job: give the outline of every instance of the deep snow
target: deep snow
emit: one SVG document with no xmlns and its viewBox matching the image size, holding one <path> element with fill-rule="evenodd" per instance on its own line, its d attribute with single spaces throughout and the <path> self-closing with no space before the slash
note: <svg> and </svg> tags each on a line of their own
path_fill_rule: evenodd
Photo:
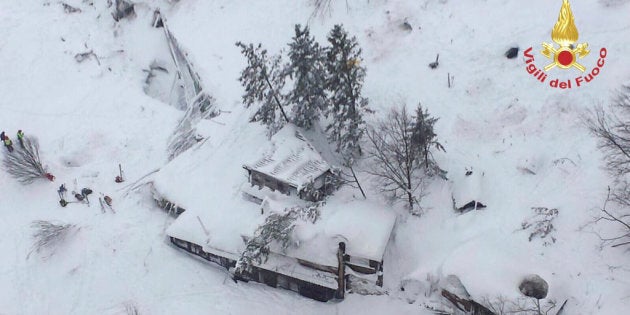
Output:
<svg viewBox="0 0 630 315">
<path fill-rule="evenodd" d="M 341 23 L 360 40 L 368 72 L 364 91 L 376 113 L 367 119 L 373 121 L 404 101 L 411 107 L 420 102 L 439 118 L 436 130 L 447 151 L 436 156 L 452 181 L 431 183 L 422 218 L 410 217 L 397 205 L 391 209 L 399 219 L 385 258 L 385 285 L 389 296 L 349 296 L 342 302 L 319 303 L 290 292 L 251 283 L 233 283 L 222 269 L 187 256 L 167 243 L 164 232 L 173 220 L 153 204 L 148 189 L 129 190 L 129 183 L 166 164 L 168 138 L 183 113 L 143 93 L 144 71 L 153 60 L 169 60 L 162 31 L 150 27 L 153 8 L 160 7 L 175 35 L 224 113 L 198 127 L 209 140 L 172 162 L 174 166 L 189 155 L 213 154 L 226 160 L 214 166 L 218 175 L 242 178 L 244 170 L 232 167 L 231 157 L 241 155 L 233 127 L 259 129 L 247 143 L 265 140 L 263 128 L 244 122 L 251 112 L 240 105 L 241 87 L 236 79 L 245 62 L 234 42 L 262 42 L 272 53 L 287 46 L 296 23 L 308 23 L 311 9 L 306 0 L 242 1 L 145 1 L 137 6 L 137 18 L 114 23 L 103 1 L 65 1 L 81 9 L 82 13 L 65 14 L 60 2 L 3 0 L 0 4 L 0 66 L 0 128 L 13 137 L 18 128 L 40 139 L 42 158 L 57 180 L 22 186 L 4 172 L 0 184 L 0 314 L 121 314 L 126 303 L 136 304 L 141 314 L 274 313 L 422 313 L 421 301 L 409 305 L 398 290 L 402 280 L 458 275 L 474 297 L 519 296 L 518 280 L 529 273 L 538 273 L 550 283 L 550 297 L 562 301 L 568 298 L 567 314 L 624 314 L 630 301 L 628 255 L 619 249 L 599 249 L 599 241 L 592 231 L 603 227 L 584 226 L 604 200 L 610 179 L 601 168 L 601 156 L 581 122 L 583 113 L 598 104 L 607 104 L 614 90 L 630 79 L 626 57 L 630 52 L 630 2 L 605 7 L 603 1 L 571 2 L 581 41 L 588 42 L 593 52 L 581 61 L 589 68 L 596 63 L 598 49 L 605 46 L 609 53 L 600 75 L 585 87 L 561 91 L 544 86 L 527 73 L 522 57 L 510 61 L 501 55 L 512 45 L 539 50 L 542 41 L 551 42 L 550 31 L 557 18 L 560 1 L 441 1 L 380 0 L 348 2 L 335 1 L 330 15 L 309 19 L 312 32 L 322 44 L 333 23 Z M 81 228 L 52 256 L 28 255 L 32 243 L 30 221 L 45 218 L 75 224 Z M 488 208 L 461 215 L 452 212 L 451 195 L 466 169 L 482 172 L 480 195 Z M 538 240 L 528 242 L 528 232 L 518 230 L 534 206 L 558 207 L 556 243 L 546 247 Z M 74 191 L 86 186 L 113 197 L 116 213 L 101 213 L 98 204 L 58 207 L 56 189 L 62 182 Z M 164 172 L 156 175 L 197 202 L 196 196 L 217 188 L 200 178 L 185 178 Z M 100 66 L 93 58 L 77 64 L 73 55 L 91 50 L 99 57 Z M 123 164 L 127 182 L 120 186 L 113 182 L 119 162 Z M 368 182 L 370 200 L 385 202 Z M 440 65 L 435 71 L 426 66 L 440 53 Z M 414 27 L 409 33 L 398 26 L 406 19 Z M 239 187 L 219 187 L 221 192 L 237 194 Z M 578 72 L 554 72 L 557 76 L 571 78 Z M 454 77 L 453 88 L 446 87 L 448 74 Z M 349 198 L 354 191 L 344 190 L 339 198 Z M 539 53 L 535 63 L 546 64 Z M 365 173 L 359 172 L 360 179 L 370 181 Z M 535 175 L 522 172 L 523 167 L 532 170 Z M 357 168 L 370 167 L 365 160 Z"/>
</svg>

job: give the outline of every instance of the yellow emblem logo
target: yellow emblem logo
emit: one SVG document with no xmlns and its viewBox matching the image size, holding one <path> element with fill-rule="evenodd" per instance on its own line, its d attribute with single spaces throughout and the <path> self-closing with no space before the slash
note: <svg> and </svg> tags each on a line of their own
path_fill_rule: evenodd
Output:
<svg viewBox="0 0 630 315">
<path fill-rule="evenodd" d="M 552 63 L 544 67 L 545 72 L 557 66 L 562 69 L 566 69 L 574 67 L 583 72 L 585 71 L 585 67 L 577 62 L 578 58 L 583 58 L 590 53 L 587 42 L 574 45 L 578 40 L 578 31 L 575 23 L 573 14 L 568 0 L 563 0 L 563 2 L 558 19 L 552 30 L 551 34 L 552 40 L 560 46 L 557 50 L 553 44 L 542 42 L 542 55 L 554 61 Z"/>
<path fill-rule="evenodd" d="M 526 65 L 525 68 L 528 73 L 541 83 L 548 82 L 549 87 L 560 89 L 569 89 L 582 87 L 590 83 L 599 75 L 605 64 L 608 52 L 605 47 L 599 48 L 599 55 L 596 64 L 589 70 L 577 61 L 589 55 L 590 51 L 587 43 L 582 43 L 576 44 L 578 40 L 578 31 L 575 23 L 575 19 L 568 0 L 563 0 L 558 19 L 551 32 L 551 38 L 559 47 L 549 43 L 543 42 L 541 54 L 552 62 L 542 68 L 536 65 L 533 46 L 526 49 L 523 54 L 524 60 Z M 572 79 L 560 76 L 554 78 L 548 71 L 556 67 L 563 69 L 575 68 L 583 73 Z"/>
</svg>

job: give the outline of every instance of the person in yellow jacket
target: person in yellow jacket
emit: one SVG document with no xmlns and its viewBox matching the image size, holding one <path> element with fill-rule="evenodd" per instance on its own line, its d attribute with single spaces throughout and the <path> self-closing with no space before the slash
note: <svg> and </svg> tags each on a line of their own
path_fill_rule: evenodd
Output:
<svg viewBox="0 0 630 315">
<path fill-rule="evenodd" d="M 5 147 L 7 148 L 9 152 L 13 152 L 13 149 L 12 142 L 9 137 L 5 135 L 4 142 Z"/>
<path fill-rule="evenodd" d="M 21 147 L 22 148 L 24 148 L 24 141 L 23 143 L 24 137 L 24 132 L 23 134 L 22 130 L 18 130 L 17 135 L 18 140 Z"/>
</svg>

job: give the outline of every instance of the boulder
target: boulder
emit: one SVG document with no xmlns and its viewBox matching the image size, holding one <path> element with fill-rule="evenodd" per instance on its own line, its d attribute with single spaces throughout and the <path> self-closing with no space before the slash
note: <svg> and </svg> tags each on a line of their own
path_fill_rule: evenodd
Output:
<svg viewBox="0 0 630 315">
<path fill-rule="evenodd" d="M 519 51 L 519 47 L 512 47 L 506 51 L 505 56 L 509 59 L 513 59 L 517 57 Z"/>
<path fill-rule="evenodd" d="M 127 17 L 131 17 L 135 16 L 134 4 L 131 2 L 127 0 L 116 0 L 115 4 L 114 11 L 112 14 L 114 20 L 118 22 L 120 20 Z"/>
<path fill-rule="evenodd" d="M 460 298 L 469 299 L 470 295 L 458 276 L 454 275 L 448 275 L 445 280 L 444 285 L 443 283 L 443 288 L 460 297 Z"/>
<path fill-rule="evenodd" d="M 521 282 L 519 286 L 520 292 L 526 296 L 538 299 L 543 299 L 547 296 L 548 292 L 548 283 L 544 279 L 537 275 L 533 274 L 524 278 Z"/>
<path fill-rule="evenodd" d="M 413 28 L 410 23 L 406 20 L 404 22 L 400 24 L 400 28 L 404 31 L 410 32 L 414 29 Z"/>
<path fill-rule="evenodd" d="M 461 207 L 456 210 L 458 210 L 462 213 L 468 212 L 470 210 L 477 210 L 482 209 L 487 207 L 487 206 L 477 201 L 473 200 L 469 202 Z"/>
</svg>

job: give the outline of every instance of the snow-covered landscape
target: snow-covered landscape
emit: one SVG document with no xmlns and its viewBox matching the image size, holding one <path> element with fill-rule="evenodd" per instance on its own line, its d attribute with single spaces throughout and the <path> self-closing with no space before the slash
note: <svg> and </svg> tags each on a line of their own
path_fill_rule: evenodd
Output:
<svg viewBox="0 0 630 315">
<path fill-rule="evenodd" d="M 598 107 L 627 123 L 629 117 L 613 106 L 630 77 L 630 0 L 570 1 L 579 37 L 565 46 L 551 34 L 566 1 L 442 0 L 279 0 L 257 1 L 197 0 L 92 0 L 30 1 L 4 0 L 0 2 L 0 96 L 0 129 L 13 141 L 12 152 L 3 147 L 0 192 L 0 314 L 479 314 L 618 315 L 630 313 L 629 199 L 616 199 L 628 172 L 625 164 L 611 163 L 612 154 L 596 131 Z M 322 65 L 338 61 L 331 45 L 336 30 L 356 38 L 357 56 L 300 77 L 305 58 L 296 53 L 297 37 L 314 40 L 327 55 Z M 425 145 L 402 153 L 414 170 L 407 177 L 389 176 L 386 158 L 400 158 L 399 151 L 387 153 L 393 140 L 411 144 L 428 139 Z M 263 96 L 246 98 L 247 75 L 260 45 L 266 52 L 266 81 L 253 82 Z M 330 81 L 339 70 L 349 75 L 320 89 L 318 110 L 309 112 L 311 100 L 291 88 L 315 82 L 318 74 Z M 365 74 L 354 93 L 358 105 L 346 117 L 334 88 Z M 37 150 L 41 164 L 31 183 L 11 169 L 11 162 Z M 535 274 L 547 284 L 543 299 L 528 297 L 521 284 Z M 395 109 L 399 115 L 404 104 L 409 115 L 399 138 L 386 138 Z M 419 103 L 435 136 L 417 139 Z M 571 50 L 574 68 L 562 69 L 561 47 Z M 360 114 L 360 123 L 340 126 L 342 118 Z M 554 62 L 544 54 L 556 53 L 556 67 L 534 72 Z M 21 147 L 17 131 L 23 130 L 26 148 Z M 578 87 L 576 77 L 594 75 Z M 506 51 L 518 46 L 517 56 L 506 57 Z"/>
</svg>

